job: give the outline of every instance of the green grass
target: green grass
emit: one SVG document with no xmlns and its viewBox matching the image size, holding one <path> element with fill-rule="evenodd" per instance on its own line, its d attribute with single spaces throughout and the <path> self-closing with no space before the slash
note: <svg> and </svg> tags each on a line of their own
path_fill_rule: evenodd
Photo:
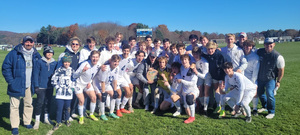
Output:
<svg viewBox="0 0 300 135">
<path fill-rule="evenodd" d="M 69 128 L 64 125 L 54 132 L 54 134 L 71 134 L 75 135 L 80 134 L 155 134 L 299 134 L 300 118 L 300 97 L 299 99 L 300 91 L 297 89 L 300 88 L 300 52 L 299 54 L 300 46 L 300 42 L 293 42 L 285 43 L 277 44 L 275 48 L 278 51 L 284 56 L 286 64 L 284 77 L 281 83 L 281 86 L 276 97 L 276 115 L 274 119 L 268 120 L 263 117 L 268 114 L 265 113 L 253 118 L 252 123 L 245 123 L 244 117 L 239 118 L 237 119 L 229 117 L 230 112 L 226 110 L 227 116 L 223 119 L 218 119 L 216 115 L 211 115 L 210 117 L 206 118 L 196 113 L 196 122 L 189 124 L 184 124 L 183 121 L 187 118 L 186 114 L 176 118 L 173 118 L 171 113 L 166 113 L 162 115 L 154 115 L 144 111 L 143 109 L 135 109 L 134 114 L 124 114 L 124 117 L 117 119 L 113 119 L 109 118 L 109 121 L 101 121 L 95 122 L 85 117 L 85 122 L 83 125 L 79 125 L 77 121 L 73 121 L 71 126 Z M 7 85 L 1 73 L 0 78 L 0 134 L 10 134 L 11 132 L 9 117 L 9 97 L 6 93 Z M 39 131 L 26 129 L 22 126 L 20 126 L 20 134 L 35 135 L 45 134 L 53 127 L 41 123 Z M 8 52 L 4 51 L 0 51 L 0 62 L 1 66 L 5 57 Z M 55 53 L 54 58 L 57 59 L 59 54 L 65 50 L 62 48 L 55 48 Z M 55 119 L 55 114 L 51 114 L 51 120 Z M 258 45 L 257 48 L 262 48 L 262 45 Z"/>
</svg>

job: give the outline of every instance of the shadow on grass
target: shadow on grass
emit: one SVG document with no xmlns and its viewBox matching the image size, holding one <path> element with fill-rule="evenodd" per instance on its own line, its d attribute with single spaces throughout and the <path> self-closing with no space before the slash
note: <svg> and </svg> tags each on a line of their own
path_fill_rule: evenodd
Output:
<svg viewBox="0 0 300 135">
<path fill-rule="evenodd" d="M 10 103 L 2 103 L 0 106 L 1 110 L 2 110 L 0 114 L 0 127 L 2 127 L 6 130 L 10 131 L 11 130 L 11 126 L 10 123 L 5 122 L 4 119 L 5 118 L 9 119 L 9 114 L 10 110 L 9 112 L 10 108 Z"/>
</svg>

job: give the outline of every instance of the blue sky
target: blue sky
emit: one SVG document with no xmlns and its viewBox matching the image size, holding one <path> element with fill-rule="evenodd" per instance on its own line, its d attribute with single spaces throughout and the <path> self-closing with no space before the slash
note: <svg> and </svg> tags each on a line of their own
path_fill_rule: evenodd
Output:
<svg viewBox="0 0 300 135">
<path fill-rule="evenodd" d="M 24 1 L 12 0 L 0 0 L 0 31 L 9 31 L 21 33 L 30 32 L 38 32 L 42 26 L 53 25 L 53 26 L 62 27 L 77 23 L 80 25 L 87 25 L 102 22 L 110 22 L 117 23 L 124 26 L 128 26 L 132 23 L 142 23 L 151 27 L 155 27 L 161 24 L 167 25 L 170 31 L 179 30 L 189 31 L 194 30 L 198 30 L 202 32 L 234 33 L 243 31 L 248 32 L 262 31 L 270 29 L 295 29 L 300 30 L 300 0 L 241 0 L 237 1 L 227 0 L 184 0 L 127 0 L 70 0 L 51 0 L 47 1 L 39 0 L 28 0 Z"/>
</svg>

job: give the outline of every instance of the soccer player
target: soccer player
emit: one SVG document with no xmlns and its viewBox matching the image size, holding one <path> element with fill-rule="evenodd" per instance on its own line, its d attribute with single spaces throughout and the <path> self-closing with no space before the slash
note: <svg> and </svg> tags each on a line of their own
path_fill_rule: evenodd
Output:
<svg viewBox="0 0 300 135">
<path fill-rule="evenodd" d="M 185 45 L 183 43 L 179 43 L 178 45 L 177 43 L 177 49 L 178 53 L 175 57 L 173 61 L 174 62 L 180 62 L 178 63 L 182 64 L 182 62 L 180 58 L 182 55 L 186 54 Z M 194 58 L 191 54 L 188 54 L 191 60 L 190 61 L 190 65 L 193 65 L 191 64 L 196 62 Z"/>
<path fill-rule="evenodd" d="M 194 34 L 192 34 L 189 36 L 189 40 L 191 43 L 191 45 L 187 46 L 186 50 L 186 54 L 191 54 L 192 53 L 192 49 L 197 46 L 199 47 L 201 46 L 197 44 L 198 42 L 198 36 Z"/>
<path fill-rule="evenodd" d="M 96 41 L 94 37 L 90 36 L 92 37 L 88 37 L 90 38 L 86 39 L 87 45 L 86 45 L 81 49 L 79 59 L 79 63 L 80 63 L 88 59 L 90 55 L 91 51 L 95 50 L 99 50 L 94 46 L 96 45 Z"/>
<path fill-rule="evenodd" d="M 185 54 L 181 56 L 182 65 L 180 69 L 181 77 L 183 79 L 177 79 L 178 84 L 179 83 L 182 83 L 182 93 L 184 104 L 185 109 L 186 107 L 186 112 L 189 116 L 189 118 L 183 122 L 186 123 L 192 123 L 195 119 L 195 101 L 196 99 L 199 95 L 199 91 L 197 88 L 197 82 L 198 78 L 196 74 L 194 73 L 190 67 L 190 56 L 187 54 Z"/>
<path fill-rule="evenodd" d="M 243 74 L 236 72 L 233 71 L 233 64 L 230 62 L 225 62 L 223 66 L 224 71 L 227 75 L 225 77 L 225 91 L 229 91 L 227 90 L 230 89 L 230 92 L 226 94 L 226 96 L 221 100 L 223 100 L 222 104 L 222 108 L 220 112 L 219 117 L 224 117 L 225 115 L 225 102 L 233 109 L 237 112 L 240 110 L 240 107 L 244 107 L 243 108 L 246 112 L 246 122 L 251 122 L 251 109 L 249 105 L 256 93 L 256 91 L 257 85 L 253 83 L 246 77 Z"/>
<path fill-rule="evenodd" d="M 199 98 L 201 105 L 202 107 L 203 105 L 204 113 L 207 117 L 207 111 L 209 100 L 209 91 L 211 84 L 211 77 L 209 73 L 209 64 L 207 60 L 203 57 L 201 57 L 201 51 L 199 47 L 194 47 L 192 51 L 192 54 L 196 61 L 196 68 L 193 68 L 193 72 L 198 76 L 197 86 L 199 90 Z"/>
<path fill-rule="evenodd" d="M 258 55 L 254 52 L 252 51 L 255 46 L 255 43 L 253 41 L 247 40 L 243 42 L 243 48 L 245 56 L 246 60 L 247 58 L 248 65 L 244 72 L 244 74 L 248 79 L 252 81 L 252 83 L 257 84 L 257 80 L 259 69 L 259 64 L 260 66 L 259 59 Z M 252 101 L 253 103 L 253 115 L 256 116 L 257 114 L 257 112 L 258 98 L 256 94 Z"/>
<path fill-rule="evenodd" d="M 78 106 L 78 111 L 80 116 L 79 120 L 79 124 L 83 124 L 84 122 L 83 112 L 84 108 L 83 103 L 84 105 L 84 97 L 85 99 L 83 92 L 85 92 L 87 96 L 91 99 L 90 108 L 90 114 L 89 116 L 92 120 L 97 121 L 99 120 L 94 116 L 93 112 L 94 113 L 96 105 L 96 100 L 97 98 L 95 94 L 94 89 L 92 86 L 92 80 L 95 75 L 98 71 L 100 67 L 98 64 L 98 61 L 100 57 L 100 52 L 95 50 L 91 52 L 89 59 L 83 62 L 73 75 L 74 78 L 76 78 L 76 86 L 77 88 L 75 92 L 77 97 L 79 101 Z"/>
<path fill-rule="evenodd" d="M 102 50 L 99 49 L 99 52 L 100 50 L 102 56 L 100 60 L 99 61 L 99 65 L 102 65 L 110 59 L 112 55 L 117 54 L 119 54 L 119 52 L 113 49 L 115 41 L 116 40 L 112 37 L 108 37 L 105 39 L 106 43 L 106 48 L 102 48 L 104 49 Z"/>
<path fill-rule="evenodd" d="M 108 120 L 105 114 L 105 105 L 104 105 L 108 94 L 109 96 L 110 94 L 110 108 L 109 115 L 110 117 L 118 119 L 119 117 L 113 113 L 116 105 L 115 106 L 115 101 L 119 96 L 120 90 L 117 91 L 117 83 L 119 68 L 119 62 L 121 59 L 119 55 L 116 54 L 112 56 L 109 61 L 109 65 L 105 65 L 106 70 L 105 71 L 101 70 L 98 72 L 96 77 L 97 77 L 101 84 L 100 83 L 101 89 L 101 96 L 102 94 L 100 105 L 101 116 L 99 117 L 103 120 L 106 121 Z M 98 89 L 100 90 L 99 86 Z"/>
<path fill-rule="evenodd" d="M 136 38 L 134 36 L 130 36 L 132 37 L 129 37 L 129 44 L 131 48 L 130 49 L 130 58 L 135 58 L 135 54 L 138 50 L 138 48 L 136 48 Z"/>
<path fill-rule="evenodd" d="M 152 42 L 152 37 L 149 35 L 148 34 L 145 38 L 146 46 L 148 46 L 150 48 L 154 47 L 154 44 Z"/>
<path fill-rule="evenodd" d="M 143 58 L 147 58 L 149 53 L 148 48 L 149 48 L 146 43 L 147 42 L 142 41 L 140 42 L 139 42 L 138 46 L 139 44 L 139 50 L 144 52 L 145 53 L 145 57 Z"/>
<path fill-rule="evenodd" d="M 205 36 L 200 36 L 199 41 L 200 39 L 200 43 L 203 45 L 200 47 L 202 53 L 205 54 L 207 54 L 206 46 L 209 41 L 207 37 Z"/>
<path fill-rule="evenodd" d="M 170 68 L 171 68 L 171 66 L 173 62 L 175 57 L 178 53 L 177 48 L 175 43 L 173 43 L 170 47 L 170 53 L 168 55 L 168 60 L 167 67 Z"/>
<path fill-rule="evenodd" d="M 161 54 L 163 51 L 163 49 L 161 49 L 161 40 L 156 38 L 156 40 L 155 38 L 153 42 L 154 46 L 155 47 L 151 50 L 154 51 L 155 51 L 157 55 L 156 57 L 158 57 L 160 53 Z"/>
</svg>

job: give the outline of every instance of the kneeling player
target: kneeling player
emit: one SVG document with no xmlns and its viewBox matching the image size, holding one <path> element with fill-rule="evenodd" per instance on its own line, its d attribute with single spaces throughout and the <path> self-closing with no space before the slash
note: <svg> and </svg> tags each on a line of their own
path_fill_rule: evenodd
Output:
<svg viewBox="0 0 300 135">
<path fill-rule="evenodd" d="M 221 100 L 223 100 L 222 105 L 222 109 L 220 112 L 220 117 L 224 117 L 225 115 L 225 102 L 232 108 L 237 112 L 240 110 L 240 107 L 244 107 L 243 108 L 246 112 L 246 122 L 251 122 L 251 109 L 249 106 L 249 104 L 255 95 L 256 93 L 257 85 L 253 83 L 246 77 L 240 73 L 236 72 L 233 71 L 233 66 L 231 62 L 225 62 L 223 66 L 223 68 L 226 74 L 225 79 L 225 90 L 227 91 L 229 87 L 231 89 L 229 93 Z"/>
</svg>

